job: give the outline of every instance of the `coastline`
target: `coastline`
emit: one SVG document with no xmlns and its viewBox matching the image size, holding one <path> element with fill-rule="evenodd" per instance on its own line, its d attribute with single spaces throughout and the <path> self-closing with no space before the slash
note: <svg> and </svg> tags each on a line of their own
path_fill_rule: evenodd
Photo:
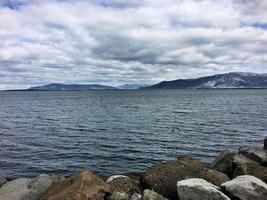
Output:
<svg viewBox="0 0 267 200">
<path fill-rule="evenodd" d="M 154 200 L 177 199 L 181 200 L 210 199 L 225 199 L 225 200 L 238 198 L 242 200 L 248 198 L 258 200 L 267 199 L 267 139 L 265 139 L 263 147 L 253 147 L 241 146 L 238 151 L 226 150 L 220 153 L 214 161 L 209 166 L 200 160 L 187 156 L 181 156 L 176 159 L 157 163 L 153 165 L 143 172 L 132 172 L 106 177 L 98 177 L 87 169 L 76 173 L 69 177 L 65 177 L 54 174 L 42 174 L 32 179 L 22 177 L 14 180 L 8 180 L 0 175 L 0 199 L 3 200 L 64 200 L 70 199 L 81 200 L 85 199 L 134 200 Z"/>
</svg>

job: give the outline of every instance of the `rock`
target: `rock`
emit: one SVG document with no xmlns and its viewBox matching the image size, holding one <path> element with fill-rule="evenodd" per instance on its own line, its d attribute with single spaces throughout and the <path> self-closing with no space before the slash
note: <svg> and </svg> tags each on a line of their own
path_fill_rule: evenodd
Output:
<svg viewBox="0 0 267 200">
<path fill-rule="evenodd" d="M 130 198 L 128 194 L 124 192 L 113 192 L 112 195 L 111 195 L 104 199 L 109 200 L 128 200 Z"/>
<path fill-rule="evenodd" d="M 131 199 L 136 197 L 133 197 L 138 195 L 138 194 L 142 197 L 141 193 L 142 193 L 140 185 L 140 182 L 123 175 L 116 175 L 109 177 L 107 181 L 105 182 L 108 183 L 111 187 L 112 191 L 112 195 L 108 198 L 113 200 L 126 199 Z"/>
<path fill-rule="evenodd" d="M 6 183 L 8 182 L 6 178 L 2 176 L 0 176 L 0 187 Z"/>
<path fill-rule="evenodd" d="M 262 148 L 254 147 L 249 147 L 243 146 L 239 148 L 239 153 L 244 155 L 251 159 L 252 160 L 256 162 L 258 162 L 262 165 L 267 166 L 267 150 L 266 150 Z"/>
<path fill-rule="evenodd" d="M 204 167 L 204 163 L 200 160 L 199 159 L 195 159 L 189 156 L 180 156 L 176 158 L 178 159 L 177 160 L 184 162 L 190 165 L 196 165 L 194 166 Z"/>
<path fill-rule="evenodd" d="M 129 177 L 124 175 L 112 175 L 114 176 L 110 176 L 106 181 L 106 183 L 110 183 L 116 179 L 122 179 L 120 178 L 125 179 L 129 179 Z"/>
<path fill-rule="evenodd" d="M 234 156 L 233 159 L 233 168 L 237 165 L 247 163 L 253 163 L 257 164 L 258 163 L 252 160 L 246 156 L 242 154 L 238 154 Z"/>
<path fill-rule="evenodd" d="M 66 178 L 62 176 L 57 175 L 53 173 L 49 173 L 48 175 L 49 175 L 53 183 L 55 183 L 65 180 Z"/>
<path fill-rule="evenodd" d="M 128 172 L 123 174 L 121 174 L 135 180 L 140 182 L 143 175 L 143 172 Z"/>
<path fill-rule="evenodd" d="M 177 199 L 177 192 L 176 183 L 179 181 L 190 178 L 202 178 L 218 186 L 226 180 L 229 180 L 226 175 L 222 177 L 222 173 L 218 173 L 214 170 L 209 170 L 199 165 L 194 164 L 194 162 L 186 162 L 180 160 L 176 160 L 172 161 L 169 161 L 158 163 L 154 165 L 145 172 L 144 172 L 142 180 L 143 188 L 150 189 L 162 195 L 167 198 L 172 199 Z"/>
<path fill-rule="evenodd" d="M 231 198 L 235 199 L 244 200 L 263 200 L 267 199 L 267 183 L 266 185 L 263 181 L 253 176 L 246 175 L 242 176 L 239 176 L 232 180 L 224 183 L 221 186 L 224 192 L 228 194 Z"/>
<path fill-rule="evenodd" d="M 137 194 L 132 195 L 129 200 L 142 200 L 142 195 L 140 194 L 135 193 Z"/>
<path fill-rule="evenodd" d="M 234 176 L 232 177 L 236 177 L 242 175 L 251 175 L 256 177 L 260 179 L 266 183 L 267 183 L 267 168 L 258 164 L 252 163 L 242 163 L 237 165 L 234 172 Z"/>
<path fill-rule="evenodd" d="M 218 155 L 216 159 L 212 162 L 211 167 L 211 168 L 224 173 L 228 175 L 230 177 L 232 177 L 233 173 L 233 159 L 236 154 L 237 156 L 237 152 L 228 150 L 226 150 L 224 151 Z"/>
<path fill-rule="evenodd" d="M 203 168 L 205 169 L 202 169 L 200 173 L 201 177 L 203 177 L 207 180 L 211 180 L 209 181 L 218 186 L 219 186 L 223 183 L 228 181 L 230 180 L 228 176 L 225 174 L 221 172 L 215 170 L 207 169 Z"/>
<path fill-rule="evenodd" d="M 147 189 L 145 191 L 144 189 L 143 196 L 143 200 L 168 200 L 168 199 L 159 194 L 154 191 Z"/>
<path fill-rule="evenodd" d="M 203 179 L 199 179 L 194 178 L 190 179 L 184 180 L 177 182 L 177 190 L 178 196 L 180 200 L 201 200 L 199 199 L 208 200 L 230 200 L 230 198 L 228 197 L 220 191 L 220 188 L 210 183 Z"/>
<path fill-rule="evenodd" d="M 1 200 L 22 200 L 25 195 L 28 191 L 28 186 L 31 181 L 31 179 L 21 178 L 9 182 L 3 185 L 0 189 L 0 194 Z"/>
<path fill-rule="evenodd" d="M 80 200 L 89 199 L 100 200 L 104 199 L 104 198 L 106 194 L 111 192 L 110 186 L 108 185 L 101 179 L 96 176 L 88 170 L 84 170 L 84 171 L 78 173 L 62 181 L 56 183 L 51 187 L 49 189 L 41 198 L 41 200 L 67 200 L 71 199 L 76 200 Z"/>
<path fill-rule="evenodd" d="M 49 175 L 43 174 L 44 175 L 40 175 L 34 179 L 27 179 L 23 178 L 14 180 L 7 183 L 3 185 L 0 189 L 0 194 L 1 200 L 39 200 L 40 196 L 52 185 L 52 181 Z"/>
<path fill-rule="evenodd" d="M 264 140 L 264 147 L 263 147 L 266 151 L 267 149 L 267 136 Z"/>
</svg>

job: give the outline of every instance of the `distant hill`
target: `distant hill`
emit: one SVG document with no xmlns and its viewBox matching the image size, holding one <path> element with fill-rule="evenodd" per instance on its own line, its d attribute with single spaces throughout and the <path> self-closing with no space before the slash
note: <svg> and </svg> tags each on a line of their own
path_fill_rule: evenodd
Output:
<svg viewBox="0 0 267 200">
<path fill-rule="evenodd" d="M 120 89 L 124 89 L 128 90 L 135 89 L 139 89 L 141 87 L 146 87 L 149 85 L 145 84 L 125 84 L 117 87 Z"/>
<path fill-rule="evenodd" d="M 181 79 L 170 81 L 163 81 L 157 84 L 147 87 L 142 88 L 144 89 L 175 89 L 198 88 L 267 88 L 267 74 L 248 73 L 246 72 L 229 72 L 231 73 L 220 74 L 193 79 Z"/>
<path fill-rule="evenodd" d="M 39 86 L 29 88 L 28 90 L 32 90 L 45 91 L 45 90 L 52 91 L 62 91 L 60 90 L 69 91 L 78 91 L 95 90 L 111 90 L 118 89 L 115 87 L 102 85 L 94 84 L 85 85 L 75 84 L 53 84 L 55 83 L 51 84 Z"/>
</svg>

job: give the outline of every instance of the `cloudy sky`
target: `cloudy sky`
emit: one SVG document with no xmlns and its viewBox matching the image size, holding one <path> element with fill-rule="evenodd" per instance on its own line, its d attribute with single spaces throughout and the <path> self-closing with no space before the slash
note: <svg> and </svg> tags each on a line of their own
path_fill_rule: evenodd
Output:
<svg viewBox="0 0 267 200">
<path fill-rule="evenodd" d="M 97 83 L 111 85 L 118 85 L 126 83 L 154 83 L 165 80 L 196 77 L 234 71 L 267 73 L 267 0 L 121 0 L 0 0 L 0 89 L 26 88 L 30 86 L 51 83 Z"/>
</svg>

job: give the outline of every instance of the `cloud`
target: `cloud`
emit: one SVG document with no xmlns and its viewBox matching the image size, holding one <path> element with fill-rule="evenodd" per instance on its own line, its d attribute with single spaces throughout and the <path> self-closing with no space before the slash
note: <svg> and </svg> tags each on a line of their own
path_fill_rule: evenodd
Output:
<svg viewBox="0 0 267 200">
<path fill-rule="evenodd" d="M 267 47 L 267 16 L 266 12 L 267 6 L 266 2 L 262 0 L 252 1 L 235 0 L 229 1 L 209 0 L 205 1 L 191 0 L 145 0 L 141 1 L 137 0 L 130 1 L 116 0 L 89 1 L 81 0 L 13 0 L 0 0 L 0 89 L 25 88 L 30 86 L 54 82 L 67 83 L 96 83 L 116 85 L 127 83 L 153 83 L 163 80 L 194 77 L 232 71 L 244 71 L 267 72 Z"/>
</svg>

